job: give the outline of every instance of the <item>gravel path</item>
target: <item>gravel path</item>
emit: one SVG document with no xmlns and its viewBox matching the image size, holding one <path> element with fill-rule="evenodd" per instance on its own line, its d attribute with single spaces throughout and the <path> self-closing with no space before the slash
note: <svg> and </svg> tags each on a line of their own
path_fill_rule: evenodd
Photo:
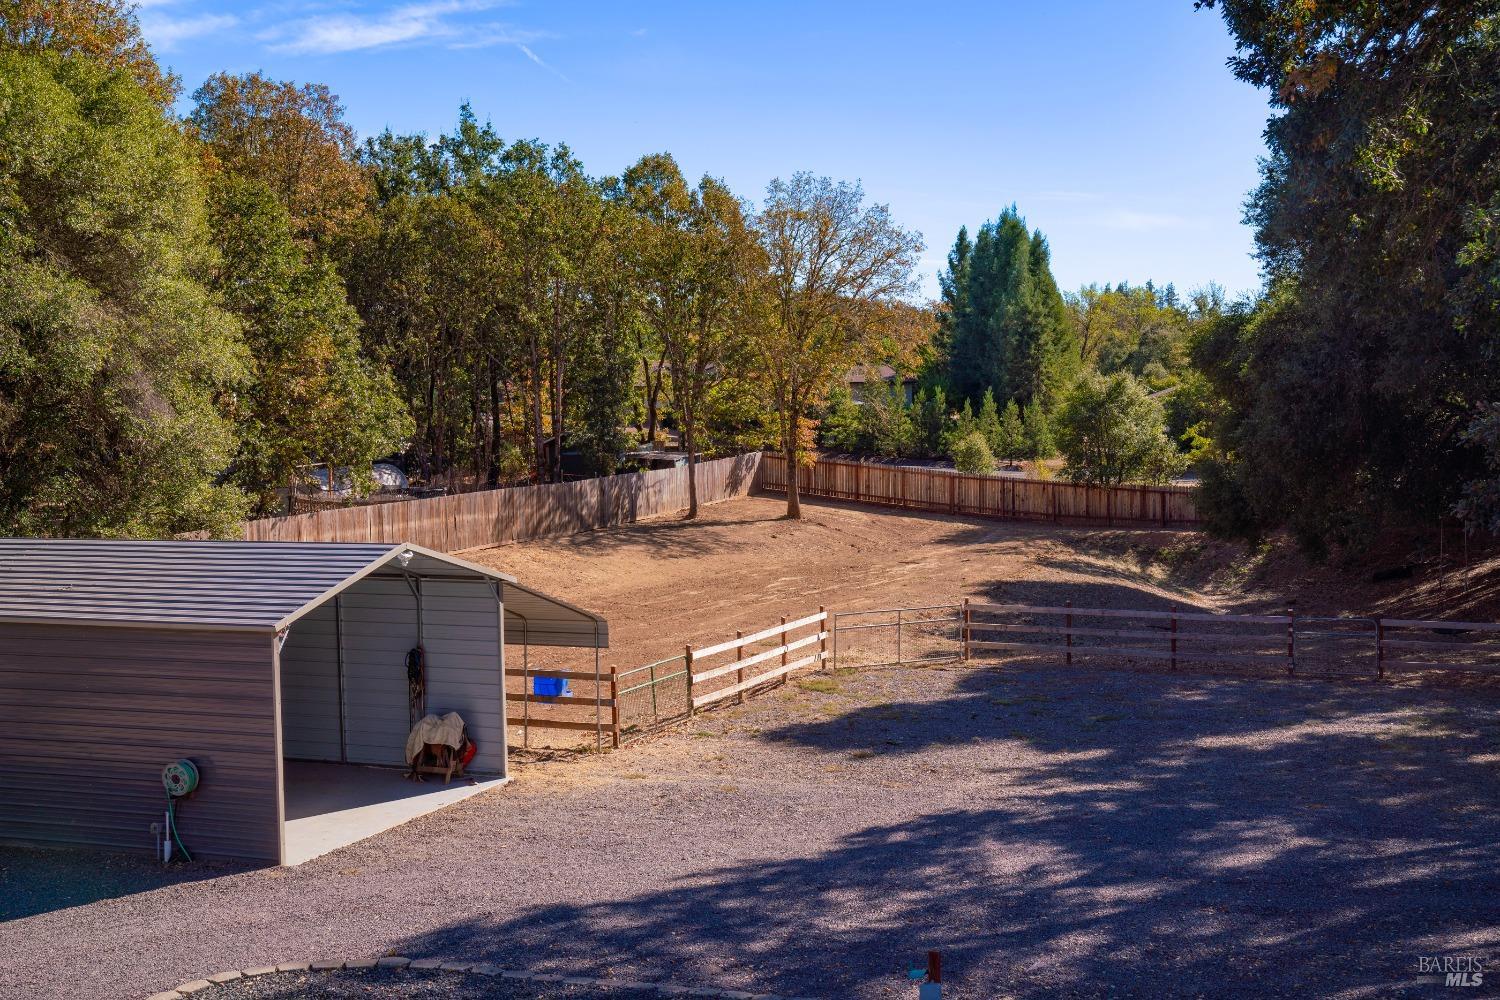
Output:
<svg viewBox="0 0 1500 1000">
<path fill-rule="evenodd" d="M 179 872 L 203 877 L 150 889 L 150 865 L 114 860 L 96 889 L 129 894 L 0 924 L 0 997 L 139 997 L 207 973 L 297 959 L 393 954 L 473 960 L 540 971 L 827 997 L 912 997 L 903 973 L 932 946 L 944 950 L 949 995 L 962 998 L 1079 996 L 1360 997 L 1452 994 L 1417 981 L 1422 956 L 1467 956 L 1500 962 L 1500 720 L 1494 691 L 1037 668 L 953 667 L 832 674 L 696 720 L 690 728 L 620 754 L 527 767 L 513 784 L 291 870 Z M 94 871 L 91 856 L 6 853 L 2 900 L 41 903 L 58 871 Z"/>
</svg>

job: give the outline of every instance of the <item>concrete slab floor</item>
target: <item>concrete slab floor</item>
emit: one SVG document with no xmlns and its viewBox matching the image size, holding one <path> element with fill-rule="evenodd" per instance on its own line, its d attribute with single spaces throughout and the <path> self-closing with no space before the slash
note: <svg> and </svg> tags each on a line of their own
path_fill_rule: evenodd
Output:
<svg viewBox="0 0 1500 1000">
<path fill-rule="evenodd" d="M 423 783 L 407 780 L 402 769 L 340 764 L 285 761 L 284 766 L 285 808 L 285 864 L 296 865 L 501 785 L 509 779 L 455 779 L 450 785 L 429 776 Z"/>
</svg>

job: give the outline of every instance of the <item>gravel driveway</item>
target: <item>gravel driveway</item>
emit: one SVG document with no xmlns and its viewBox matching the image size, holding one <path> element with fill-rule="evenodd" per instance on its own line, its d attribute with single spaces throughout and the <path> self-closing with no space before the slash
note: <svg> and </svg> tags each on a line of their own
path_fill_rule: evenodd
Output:
<svg viewBox="0 0 1500 1000">
<path fill-rule="evenodd" d="M 513 784 L 291 870 L 181 869 L 163 886 L 149 864 L 72 854 L 6 852 L 2 901 L 18 918 L 0 926 L 0 997 L 139 997 L 206 973 L 297 959 L 391 954 L 484 961 L 524 969 L 826 997 L 913 997 L 903 973 L 931 947 L 943 949 L 951 996 L 1385 996 L 1453 994 L 1418 981 L 1418 959 L 1440 955 L 1500 962 L 1500 723 L 1494 691 L 1043 668 L 908 668 L 828 675 L 696 720 L 687 730 L 617 754 L 527 767 Z"/>
</svg>

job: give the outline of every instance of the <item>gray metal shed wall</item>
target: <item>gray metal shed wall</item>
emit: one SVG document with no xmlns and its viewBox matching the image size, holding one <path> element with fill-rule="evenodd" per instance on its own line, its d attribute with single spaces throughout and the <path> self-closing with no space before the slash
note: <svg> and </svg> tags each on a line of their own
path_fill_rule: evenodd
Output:
<svg viewBox="0 0 1500 1000">
<path fill-rule="evenodd" d="M 410 728 L 408 684 L 405 663 L 407 652 L 419 644 L 417 599 L 404 579 L 364 579 L 343 593 L 345 668 L 345 744 L 349 763 L 404 766 L 404 744 Z"/>
<path fill-rule="evenodd" d="M 348 761 L 356 763 L 402 764 L 409 716 L 405 655 L 414 645 L 423 645 L 427 656 L 427 711 L 437 714 L 458 711 L 480 749 L 470 769 L 481 773 L 505 774 L 505 729 L 503 717 L 499 604 L 488 581 L 413 580 L 421 594 L 420 623 L 414 596 L 406 581 L 371 577 L 342 594 L 345 671 L 343 690 Z M 299 619 L 291 628 L 281 654 L 284 755 L 291 758 L 340 761 L 339 725 L 338 620 L 335 602 L 331 601 Z"/>
<path fill-rule="evenodd" d="M 470 735 L 479 749 L 470 769 L 493 774 L 505 774 L 505 730 L 503 715 L 499 605 L 490 584 L 483 582 L 423 580 L 422 585 L 422 638 L 427 657 L 427 711 L 438 715 L 456 710 L 464 719 Z"/>
<path fill-rule="evenodd" d="M 0 623 L 0 802 L 0 839 L 70 843 L 148 851 L 151 845 L 150 824 L 160 819 L 165 801 L 160 779 L 162 766 L 181 757 L 193 758 L 203 772 L 200 791 L 180 807 L 181 836 L 195 856 L 281 860 L 273 637 L 267 633 L 66 626 Z"/>
<path fill-rule="evenodd" d="M 302 617 L 290 629 L 280 657 L 282 702 L 283 754 L 288 758 L 337 762 L 341 759 L 339 701 L 337 600 L 330 600 Z"/>
</svg>

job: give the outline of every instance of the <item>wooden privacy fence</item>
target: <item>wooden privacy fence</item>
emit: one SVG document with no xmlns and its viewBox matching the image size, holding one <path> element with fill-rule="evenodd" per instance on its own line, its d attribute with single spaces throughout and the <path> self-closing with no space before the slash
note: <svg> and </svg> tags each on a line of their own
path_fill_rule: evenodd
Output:
<svg viewBox="0 0 1500 1000">
<path fill-rule="evenodd" d="M 1098 657 L 1155 660 L 1176 669 L 1182 663 L 1224 663 L 1264 666 L 1290 674 L 1309 667 L 1331 673 L 1364 672 L 1383 678 L 1393 670 L 1486 670 L 1500 667 L 1500 624 L 1427 620 L 1285 615 L 1242 615 L 1173 610 L 1145 610 L 999 604 L 965 601 L 962 608 L 962 658 L 985 652 L 1058 655 L 1069 665 L 1077 658 Z"/>
<path fill-rule="evenodd" d="M 1196 508 L 1196 487 L 1181 486 L 1141 486 L 1095 487 L 1066 482 L 1011 477 L 964 474 L 950 470 L 819 459 L 813 467 L 799 469 L 799 490 L 803 495 L 834 498 L 926 511 L 1011 519 L 1104 524 L 1111 526 L 1191 527 L 1202 523 Z M 759 488 L 768 492 L 787 492 L 786 461 L 783 455 L 766 453 L 762 458 Z"/>
<path fill-rule="evenodd" d="M 684 510 L 688 505 L 688 473 L 686 467 L 568 482 L 491 490 L 443 497 L 362 506 L 244 522 L 243 539 L 262 541 L 318 541 L 412 543 L 443 552 L 559 535 L 630 523 L 640 518 Z M 754 483 L 761 458 L 759 452 L 699 463 L 696 468 L 699 503 L 711 503 L 747 494 Z"/>
</svg>

